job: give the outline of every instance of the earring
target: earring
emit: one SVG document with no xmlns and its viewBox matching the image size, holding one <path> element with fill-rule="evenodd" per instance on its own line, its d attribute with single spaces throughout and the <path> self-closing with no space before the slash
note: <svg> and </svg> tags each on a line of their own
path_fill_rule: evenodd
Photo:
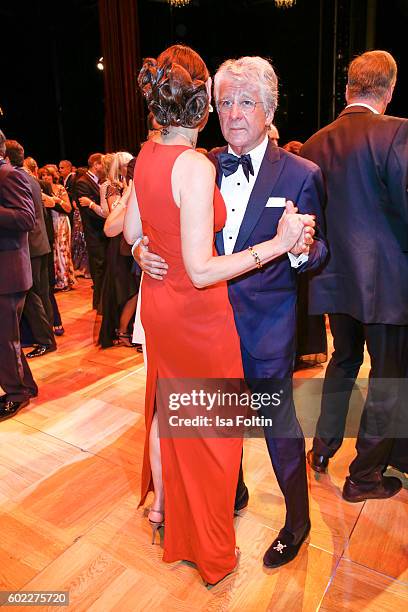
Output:
<svg viewBox="0 0 408 612">
<path fill-rule="evenodd" d="M 211 103 L 209 103 L 208 110 L 209 114 L 210 113 L 214 112 L 214 109 Z"/>
</svg>

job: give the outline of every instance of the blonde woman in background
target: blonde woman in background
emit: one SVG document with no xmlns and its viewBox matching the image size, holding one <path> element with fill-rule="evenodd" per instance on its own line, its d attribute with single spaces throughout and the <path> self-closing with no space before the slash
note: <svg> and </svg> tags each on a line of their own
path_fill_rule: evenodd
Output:
<svg viewBox="0 0 408 612">
<path fill-rule="evenodd" d="M 99 338 L 99 343 L 102 348 L 118 345 L 132 347 L 132 327 L 136 306 L 138 289 L 130 249 L 125 242 L 122 235 L 124 215 L 130 186 L 126 186 L 125 180 L 127 165 L 133 156 L 125 151 L 104 156 L 103 161 L 109 179 L 101 185 L 101 209 L 108 211 L 104 229 L 106 234 L 110 239 L 107 252 L 107 261 L 105 278 L 102 293 L 102 309 L 103 315 Z"/>
</svg>

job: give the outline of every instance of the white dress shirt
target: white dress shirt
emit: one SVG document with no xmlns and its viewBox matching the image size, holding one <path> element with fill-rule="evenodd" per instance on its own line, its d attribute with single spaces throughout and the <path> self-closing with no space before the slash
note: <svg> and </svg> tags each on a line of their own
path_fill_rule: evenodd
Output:
<svg viewBox="0 0 408 612">
<path fill-rule="evenodd" d="M 227 216 L 226 223 L 223 230 L 224 250 L 226 255 L 232 254 L 249 200 L 261 166 L 268 144 L 268 136 L 266 135 L 264 139 L 259 145 L 249 152 L 254 170 L 254 175 L 249 174 L 249 182 L 247 179 L 240 164 L 237 171 L 227 177 L 223 176 L 220 189 L 226 206 Z M 302 254 L 297 257 L 289 253 L 288 254 L 292 267 L 298 267 L 308 260 L 307 254 Z M 236 155 L 232 148 L 228 145 L 228 153 Z M 282 207 L 282 214 L 284 210 Z"/>
<path fill-rule="evenodd" d="M 241 163 L 236 172 L 227 177 L 223 176 L 221 184 L 221 193 L 225 202 L 227 213 L 226 223 L 223 232 L 225 255 L 232 254 L 239 231 L 247 206 L 251 193 L 258 175 L 259 171 L 268 143 L 268 138 L 266 135 L 265 138 L 259 145 L 249 152 L 254 170 L 254 175 L 249 174 L 249 181 L 246 179 Z M 232 148 L 228 145 L 228 153 L 236 155 Z"/>
<path fill-rule="evenodd" d="M 368 109 L 375 114 L 380 114 L 379 111 L 370 105 L 366 103 L 358 102 L 360 103 L 352 103 L 348 105 L 345 107 L 346 109 L 352 107 L 358 106 L 362 106 Z"/>
</svg>

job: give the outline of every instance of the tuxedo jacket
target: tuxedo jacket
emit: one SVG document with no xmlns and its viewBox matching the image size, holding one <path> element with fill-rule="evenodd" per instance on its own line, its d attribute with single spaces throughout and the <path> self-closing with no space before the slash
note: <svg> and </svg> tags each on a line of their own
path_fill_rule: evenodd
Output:
<svg viewBox="0 0 408 612">
<path fill-rule="evenodd" d="M 100 197 L 99 186 L 87 173 L 78 179 L 75 184 L 75 199 L 78 205 L 84 229 L 87 246 L 92 248 L 92 246 L 106 241 L 103 230 L 105 219 L 98 215 L 88 207 L 84 207 L 80 205 L 79 200 L 80 197 L 85 196 L 91 199 L 96 204 L 100 205 Z"/>
<path fill-rule="evenodd" d="M 35 225 L 35 211 L 28 176 L 23 169 L 13 167 L 0 158 L 0 294 L 11 294 L 26 291 L 32 286 L 31 266 L 28 243 L 28 233 Z"/>
<path fill-rule="evenodd" d="M 30 175 L 27 175 L 30 184 L 35 210 L 35 223 L 33 228 L 28 235 L 30 258 L 46 255 L 51 252 L 45 220 L 44 207 L 42 201 L 41 188 L 39 183 L 35 178 Z"/>
<path fill-rule="evenodd" d="M 276 235 L 278 223 L 285 207 L 266 207 L 268 199 L 272 197 L 280 197 L 292 200 L 302 213 L 316 214 L 319 228 L 307 262 L 298 268 L 293 268 L 286 254 L 257 269 L 228 282 L 229 296 L 234 312 L 236 325 L 242 343 L 248 353 L 253 357 L 260 360 L 275 359 L 294 355 L 295 348 L 297 285 L 297 272 L 308 270 L 317 270 L 327 256 L 327 250 L 323 233 L 323 222 L 321 206 L 324 193 L 321 171 L 315 164 L 296 156 L 268 143 L 268 145 L 243 218 L 233 252 L 242 251 L 253 245 L 272 238 Z M 227 147 L 211 150 L 209 157 L 217 169 L 217 183 L 221 186 L 222 174 L 218 162 L 219 154 L 227 151 Z M 216 234 L 216 247 L 219 254 L 224 254 L 223 231 Z"/>
<path fill-rule="evenodd" d="M 408 161 L 408 120 L 375 114 L 362 105 L 345 109 L 336 120 L 312 136 L 303 146 L 301 155 L 317 163 L 323 171 L 327 195 L 325 214 L 330 257 L 321 274 L 311 281 L 310 310 L 313 314 L 327 313 L 345 313 L 366 324 L 378 323 L 404 325 L 408 324 L 408 212 L 407 189 Z"/>
<path fill-rule="evenodd" d="M 75 183 L 75 175 L 71 173 L 71 174 L 68 175 L 65 185 L 63 181 L 62 180 L 62 184 L 65 188 L 68 194 L 70 202 L 72 203 L 75 197 L 74 195 Z"/>
</svg>

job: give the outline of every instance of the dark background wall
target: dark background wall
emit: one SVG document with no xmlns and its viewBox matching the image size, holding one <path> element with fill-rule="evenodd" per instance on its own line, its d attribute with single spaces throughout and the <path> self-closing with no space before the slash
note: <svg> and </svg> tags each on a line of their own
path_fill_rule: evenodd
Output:
<svg viewBox="0 0 408 612">
<path fill-rule="evenodd" d="M 275 121 L 280 131 L 282 144 L 291 139 L 304 140 L 320 126 L 325 124 L 343 107 L 345 74 L 349 58 L 369 48 L 384 48 L 393 53 L 399 65 L 399 79 L 393 101 L 388 110 L 390 114 L 406 116 L 408 101 L 406 38 L 408 27 L 408 0 L 298 0 L 294 7 L 288 10 L 276 9 L 273 0 L 194 0 L 187 8 L 171 9 L 165 0 L 138 0 L 142 56 L 155 56 L 172 42 L 183 42 L 197 48 L 213 73 L 224 58 L 250 54 L 262 55 L 271 58 L 280 79 L 280 102 Z M 97 0 L 72 0 L 60 4 L 50 0 L 12 5 L 0 4 L 0 22 L 3 41 L 0 62 L 0 126 L 8 137 L 22 141 L 28 154 L 36 157 L 40 164 L 66 157 L 82 165 L 91 151 L 103 150 L 103 74 L 95 68 L 101 51 Z M 200 145 L 209 147 L 222 142 L 215 113 L 200 138 Z"/>
</svg>

